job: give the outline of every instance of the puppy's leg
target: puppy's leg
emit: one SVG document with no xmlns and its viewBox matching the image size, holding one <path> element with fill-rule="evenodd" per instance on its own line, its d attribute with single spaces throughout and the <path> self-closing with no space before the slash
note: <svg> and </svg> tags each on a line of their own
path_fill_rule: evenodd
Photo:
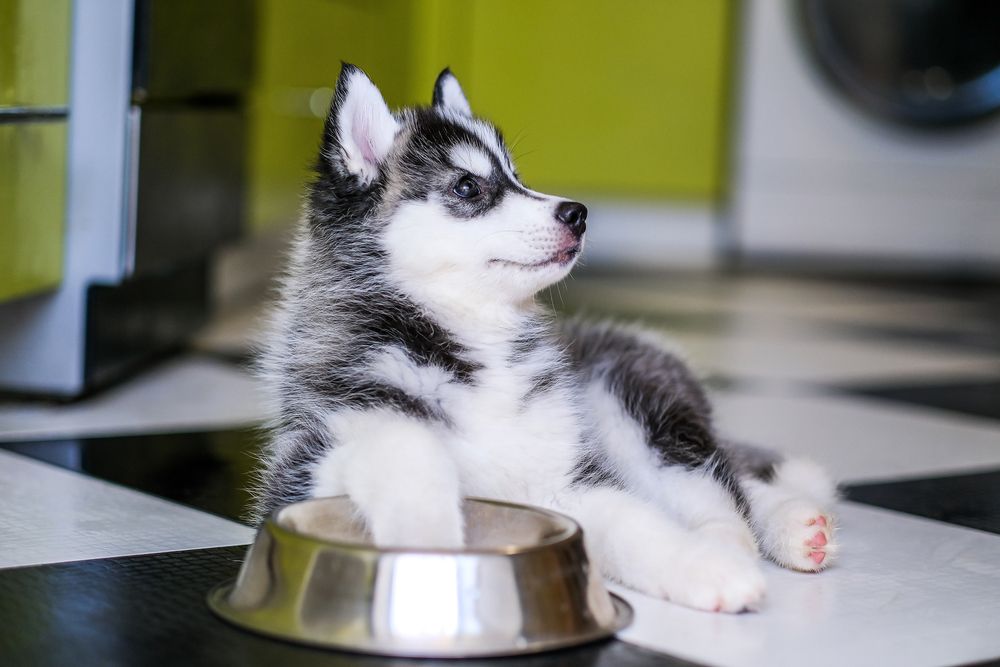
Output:
<svg viewBox="0 0 1000 667">
<path fill-rule="evenodd" d="M 735 477 L 722 460 L 710 461 L 699 469 L 689 469 L 677 466 L 662 467 L 655 472 L 654 496 L 657 504 L 691 530 L 709 540 L 718 542 L 722 548 L 737 549 L 755 557 L 759 554 L 757 542 L 749 524 L 747 501 Z"/>
<path fill-rule="evenodd" d="M 300 427 L 274 432 L 263 454 L 263 465 L 253 488 L 254 500 L 246 518 L 250 523 L 259 524 L 273 511 L 285 505 L 309 498 L 308 471 L 318 455 L 329 446 L 323 438 L 323 434 Z"/>
<path fill-rule="evenodd" d="M 385 546 L 414 546 L 459 547 L 463 541 L 460 486 L 458 472 L 442 441 L 442 434 L 435 424 L 388 409 L 346 410 L 332 414 L 326 421 L 335 447 L 320 459 L 314 470 L 312 495 L 316 497 L 346 493 L 352 499 L 377 544 Z"/>
<path fill-rule="evenodd" d="M 721 550 L 732 550 L 756 559 L 757 553 L 754 536 L 743 513 L 745 498 L 724 457 L 720 456 L 711 421 L 711 407 L 698 381 L 684 363 L 649 334 L 608 326 L 589 327 L 578 323 L 567 326 L 571 350 L 586 375 L 585 393 L 610 468 L 627 480 L 629 485 L 674 517 L 681 525 L 718 544 Z"/>
<path fill-rule="evenodd" d="M 764 595 L 765 585 L 756 556 L 743 550 L 722 548 L 718 541 L 690 532 L 652 504 L 620 490 L 605 487 L 575 488 L 566 494 L 556 507 L 577 519 L 584 527 L 588 552 L 605 576 L 644 593 L 666 598 L 680 604 L 702 610 L 734 612 L 756 608 Z"/>
<path fill-rule="evenodd" d="M 807 461 L 791 459 L 775 464 L 768 474 L 745 477 L 741 482 L 749 501 L 752 520 L 762 549 L 769 558 L 787 568 L 810 572 L 821 571 L 834 561 L 838 546 L 835 534 L 835 519 L 831 509 L 837 497 L 835 485 L 819 467 Z"/>
</svg>

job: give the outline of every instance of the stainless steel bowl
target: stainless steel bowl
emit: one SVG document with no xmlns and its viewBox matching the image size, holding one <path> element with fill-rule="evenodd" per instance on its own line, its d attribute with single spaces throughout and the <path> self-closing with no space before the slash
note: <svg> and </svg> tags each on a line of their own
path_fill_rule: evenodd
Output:
<svg viewBox="0 0 1000 667">
<path fill-rule="evenodd" d="M 464 502 L 467 547 L 463 549 L 376 548 L 354 517 L 354 506 L 345 496 L 305 501 L 285 507 L 266 520 L 248 552 L 236 581 L 217 586 L 208 596 L 208 604 L 219 616 L 245 629 L 296 642 L 381 655 L 420 657 L 467 657 L 532 653 L 606 638 L 627 625 L 633 616 L 627 603 L 607 591 L 599 575 L 589 566 L 579 526 L 566 516 L 533 507 L 471 498 Z"/>
</svg>

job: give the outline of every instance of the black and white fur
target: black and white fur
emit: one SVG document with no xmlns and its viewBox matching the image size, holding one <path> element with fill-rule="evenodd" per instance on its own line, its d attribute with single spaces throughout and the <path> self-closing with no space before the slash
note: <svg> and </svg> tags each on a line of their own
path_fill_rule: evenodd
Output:
<svg viewBox="0 0 1000 667">
<path fill-rule="evenodd" d="M 390 111 L 376 87 L 360 69 L 344 64 L 324 131 L 321 150 L 262 367 L 280 416 L 273 425 L 259 490 L 258 517 L 285 503 L 316 496 L 349 494 L 379 545 L 458 546 L 464 541 L 460 497 L 479 496 L 536 504 L 568 513 L 583 525 L 590 554 L 606 576 L 633 588 L 700 609 L 734 612 L 756 607 L 765 592 L 757 550 L 786 567 L 813 572 L 828 565 L 833 554 L 832 483 L 815 466 L 720 442 L 712 426 L 708 401 L 687 367 L 652 334 L 610 325 L 558 324 L 533 300 L 536 292 L 566 277 L 583 243 L 585 208 L 561 198 L 532 191 L 521 183 L 498 129 L 473 115 L 457 79 L 446 69 L 435 84 L 432 107 Z"/>
</svg>

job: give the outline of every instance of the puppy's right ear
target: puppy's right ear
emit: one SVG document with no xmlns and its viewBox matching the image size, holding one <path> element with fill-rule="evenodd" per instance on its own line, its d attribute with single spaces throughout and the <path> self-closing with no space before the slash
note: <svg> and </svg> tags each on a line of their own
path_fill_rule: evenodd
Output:
<svg viewBox="0 0 1000 667">
<path fill-rule="evenodd" d="M 386 104 L 380 92 L 365 73 L 354 65 L 343 63 L 324 129 L 322 157 L 334 172 L 346 176 L 353 176 L 362 187 L 367 187 L 378 175 L 390 151 L 399 126 Z"/>
</svg>

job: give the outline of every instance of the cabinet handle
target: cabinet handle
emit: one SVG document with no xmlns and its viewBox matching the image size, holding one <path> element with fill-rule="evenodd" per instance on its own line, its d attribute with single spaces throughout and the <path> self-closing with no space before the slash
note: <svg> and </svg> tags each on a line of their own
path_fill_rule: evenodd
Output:
<svg viewBox="0 0 1000 667">
<path fill-rule="evenodd" d="M 0 124 L 35 122 L 58 121 L 68 118 L 69 111 L 67 107 L 2 107 L 0 110 Z"/>
</svg>

